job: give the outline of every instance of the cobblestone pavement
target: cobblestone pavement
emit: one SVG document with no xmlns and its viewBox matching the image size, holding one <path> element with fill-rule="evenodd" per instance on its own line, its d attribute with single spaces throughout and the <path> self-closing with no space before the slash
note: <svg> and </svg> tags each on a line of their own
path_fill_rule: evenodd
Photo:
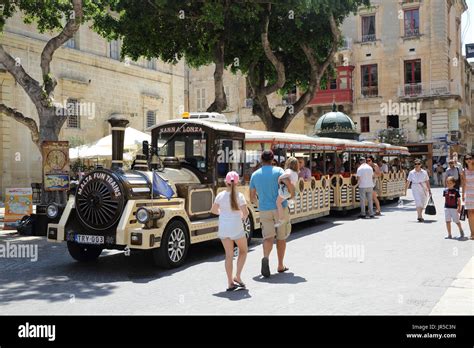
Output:
<svg viewBox="0 0 474 348">
<path fill-rule="evenodd" d="M 105 251 L 97 263 L 79 264 L 71 259 L 64 244 L 47 243 L 44 238 L 13 236 L 0 232 L 0 243 L 21 243 L 38 247 L 38 259 L 35 263 L 28 259 L 0 258 L 0 314 L 256 314 L 430 314 L 440 300 L 473 256 L 474 241 L 446 238 L 441 189 L 433 189 L 439 215 L 426 218 L 426 224 L 417 223 L 411 192 L 398 203 L 383 205 L 383 216 L 370 220 L 357 219 L 357 210 L 347 216 L 337 215 L 295 225 L 288 244 L 286 262 L 291 271 L 283 274 L 276 274 L 276 253 L 274 249 L 270 261 L 272 276 L 266 280 L 260 276 L 261 240 L 257 238 L 251 247 L 243 275 L 249 289 L 230 293 L 225 291 L 226 285 L 222 247 L 218 241 L 192 246 L 185 266 L 174 270 L 161 270 L 154 267 L 146 254 L 137 252 L 125 257 L 123 252 Z M 450 302 L 443 301 L 436 309 L 448 308 Z M 467 222 L 462 222 L 469 236 Z"/>
</svg>

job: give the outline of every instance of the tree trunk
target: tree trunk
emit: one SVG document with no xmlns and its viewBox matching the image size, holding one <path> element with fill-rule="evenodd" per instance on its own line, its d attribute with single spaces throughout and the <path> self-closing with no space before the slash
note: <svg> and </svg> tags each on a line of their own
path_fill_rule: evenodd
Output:
<svg viewBox="0 0 474 348">
<path fill-rule="evenodd" d="M 333 39 L 331 48 L 323 62 L 319 63 L 314 52 L 307 43 L 303 42 L 299 45 L 309 63 L 310 67 L 309 76 L 310 76 L 308 88 L 295 103 L 287 107 L 283 115 L 279 118 L 274 115 L 268 103 L 267 95 L 272 93 L 283 87 L 286 81 L 285 66 L 273 52 L 268 37 L 268 31 L 271 3 L 267 3 L 267 10 L 262 20 L 263 24 L 261 38 L 262 44 L 265 54 L 265 58 L 270 62 L 277 73 L 277 81 L 272 85 L 266 86 L 265 72 L 265 67 L 266 61 L 262 60 L 255 61 L 250 64 L 248 72 L 247 81 L 251 89 L 254 102 L 252 113 L 259 116 L 266 127 L 268 131 L 284 132 L 298 113 L 302 111 L 315 94 L 321 78 L 330 64 L 337 50 L 340 34 L 335 20 L 332 14 L 329 17 L 329 22 Z"/>
<path fill-rule="evenodd" d="M 223 39 L 221 39 L 215 50 L 215 57 L 214 61 L 215 65 L 214 77 L 215 93 L 215 99 L 213 103 L 208 107 L 207 112 L 221 112 L 227 108 L 227 102 L 225 93 L 224 89 L 223 76 L 225 67 L 224 58 L 224 43 Z"/>
<path fill-rule="evenodd" d="M 273 116 L 272 121 L 272 123 L 267 127 L 268 131 L 277 132 L 285 132 L 287 127 L 285 127 L 285 122 L 281 118 L 277 118 Z"/>
<path fill-rule="evenodd" d="M 285 118 L 278 118 L 274 115 L 269 106 L 266 96 L 262 96 L 259 98 L 255 98 L 253 104 L 252 113 L 259 116 L 265 126 L 266 130 L 270 131 L 279 132 L 284 132 L 286 129 L 285 122 Z"/>
</svg>

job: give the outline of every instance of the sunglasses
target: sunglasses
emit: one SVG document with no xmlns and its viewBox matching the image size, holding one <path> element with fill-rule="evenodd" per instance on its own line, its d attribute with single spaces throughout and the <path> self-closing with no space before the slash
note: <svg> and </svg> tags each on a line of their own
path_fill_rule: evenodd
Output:
<svg viewBox="0 0 474 348">
<path fill-rule="evenodd" d="M 421 164 L 420 163 L 416 163 L 415 166 L 420 166 Z"/>
<path fill-rule="evenodd" d="M 465 160 L 472 160 L 472 158 L 465 158 Z"/>
</svg>

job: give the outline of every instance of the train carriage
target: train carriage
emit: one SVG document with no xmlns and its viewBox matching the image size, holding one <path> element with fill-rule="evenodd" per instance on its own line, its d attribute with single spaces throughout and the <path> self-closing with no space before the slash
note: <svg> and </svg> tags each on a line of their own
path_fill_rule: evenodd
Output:
<svg viewBox="0 0 474 348">
<path fill-rule="evenodd" d="M 360 206 L 360 199 L 357 175 L 356 177 L 357 166 L 360 157 L 372 154 L 376 154 L 380 151 L 380 147 L 378 144 L 369 142 L 361 142 L 353 140 L 342 139 L 338 139 L 343 145 L 341 150 L 333 154 L 334 158 L 345 158 L 348 163 L 347 166 L 341 166 L 341 170 L 337 170 L 338 168 L 329 177 L 331 189 L 331 209 L 339 211 L 344 210 L 350 210 Z"/>
<path fill-rule="evenodd" d="M 246 144 L 247 154 L 251 153 L 256 154 L 255 159 L 264 150 L 271 149 L 279 160 L 279 165 L 290 156 L 298 157 L 300 153 L 308 155 L 323 151 L 337 151 L 342 145 L 338 139 L 324 138 L 315 138 L 299 134 L 258 131 L 249 131 L 246 135 Z M 291 222 L 299 222 L 330 214 L 330 189 L 328 176 L 324 175 L 315 176 L 308 180 L 299 179 L 297 185 L 297 192 L 293 203 L 289 205 Z"/>
<path fill-rule="evenodd" d="M 80 181 L 76 195 L 69 200 L 64 208 L 59 222 L 48 224 L 48 242 L 65 242 L 72 257 L 79 261 L 88 261 L 96 259 L 104 249 L 124 249 L 151 250 L 155 263 L 166 268 L 178 267 L 184 262 L 190 245 L 217 238 L 218 219 L 210 213 L 215 196 L 225 188 L 225 176 L 231 169 L 240 173 L 242 180 L 239 188 L 249 200 L 248 175 L 244 175 L 244 170 L 251 170 L 246 165 L 246 136 L 252 132 L 227 124 L 224 119 L 210 114 L 200 114 L 189 118 L 167 121 L 152 128 L 152 144 L 144 144 L 144 155 L 137 155 L 136 166 L 131 170 L 123 171 L 123 150 L 124 132 L 128 122 L 124 117 L 116 116 L 110 119 L 113 143 L 112 168 L 92 171 Z M 304 221 L 329 214 L 329 192 L 327 179 L 299 182 L 300 192 L 291 213 L 292 222 Z M 275 143 L 291 150 L 299 145 L 294 142 L 298 141 L 304 147 L 327 146 L 302 135 L 286 136 L 286 140 Z M 260 227 L 258 208 L 249 203 L 250 216 L 243 224 L 250 240 L 255 229 Z M 155 184 L 160 182 L 173 191 L 168 200 L 161 192 L 155 192 Z M 266 143 L 268 133 L 253 134 L 256 141 Z"/>
<path fill-rule="evenodd" d="M 382 173 L 382 174 L 378 181 L 378 185 L 380 185 L 380 193 L 379 198 L 382 200 L 390 200 L 397 199 L 405 194 L 406 173 L 401 166 L 403 156 L 409 156 L 409 152 L 407 147 L 399 146 L 384 143 L 380 143 L 382 149 L 379 155 L 389 163 L 393 162 L 388 173 Z"/>
</svg>

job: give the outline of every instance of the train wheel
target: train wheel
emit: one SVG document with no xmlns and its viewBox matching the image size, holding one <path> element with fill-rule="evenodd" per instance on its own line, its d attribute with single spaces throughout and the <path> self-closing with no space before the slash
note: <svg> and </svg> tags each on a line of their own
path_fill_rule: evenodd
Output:
<svg viewBox="0 0 474 348">
<path fill-rule="evenodd" d="M 253 237 L 254 232 L 253 221 L 251 217 L 251 215 L 250 214 L 244 222 L 244 231 L 246 235 L 247 239 L 247 244 L 250 245 Z M 237 245 L 234 242 L 234 257 L 237 258 L 239 254 L 239 250 Z"/>
<path fill-rule="evenodd" d="M 67 244 L 68 250 L 72 258 L 80 262 L 88 262 L 96 260 L 100 255 L 103 249 L 97 246 L 83 245 L 68 241 Z"/>
<path fill-rule="evenodd" d="M 254 234 L 254 228 L 252 216 L 249 213 L 249 215 L 245 221 L 244 222 L 244 231 L 246 235 L 248 244 L 249 246 L 250 244 Z"/>
<path fill-rule="evenodd" d="M 163 268 L 175 268 L 180 266 L 184 263 L 190 244 L 189 237 L 186 226 L 180 221 L 173 221 L 166 227 L 161 240 L 161 245 L 158 249 L 153 249 L 153 258 L 156 265 Z"/>
</svg>

